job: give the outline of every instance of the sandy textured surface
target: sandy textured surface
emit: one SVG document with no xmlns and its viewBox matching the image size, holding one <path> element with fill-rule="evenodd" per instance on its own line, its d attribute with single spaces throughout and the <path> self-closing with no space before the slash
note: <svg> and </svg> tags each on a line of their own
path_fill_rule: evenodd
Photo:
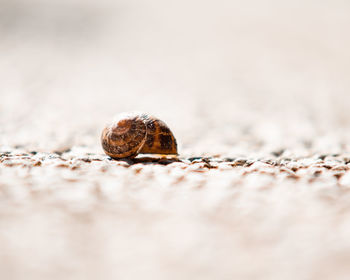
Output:
<svg viewBox="0 0 350 280">
<path fill-rule="evenodd" d="M 0 279 L 316 279 L 348 279 L 350 274 L 350 41 L 350 4 L 345 1 L 257 1 L 166 1 L 0 0 Z M 117 113 L 132 110 L 148 112 L 167 122 L 179 142 L 180 160 L 143 159 L 114 161 L 103 154 L 99 140 L 102 127 Z"/>
</svg>

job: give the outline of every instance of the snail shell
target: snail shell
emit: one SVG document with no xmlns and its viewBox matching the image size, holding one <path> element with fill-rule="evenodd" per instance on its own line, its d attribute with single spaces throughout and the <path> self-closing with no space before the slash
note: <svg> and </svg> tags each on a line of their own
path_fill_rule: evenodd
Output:
<svg viewBox="0 0 350 280">
<path fill-rule="evenodd" d="M 136 157 L 139 153 L 146 154 L 154 154 L 177 155 L 177 143 L 173 134 L 164 122 L 152 116 L 142 113 L 123 113 L 117 116 L 112 123 L 106 126 L 102 132 L 101 140 L 103 148 L 106 154 L 113 158 L 131 158 Z"/>
</svg>

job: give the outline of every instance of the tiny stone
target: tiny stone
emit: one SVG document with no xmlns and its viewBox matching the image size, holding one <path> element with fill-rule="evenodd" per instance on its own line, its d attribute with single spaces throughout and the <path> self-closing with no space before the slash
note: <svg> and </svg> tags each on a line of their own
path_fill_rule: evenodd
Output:
<svg viewBox="0 0 350 280">
<path fill-rule="evenodd" d="M 248 161 L 245 159 L 236 159 L 234 162 L 234 166 L 242 166 Z"/>
<path fill-rule="evenodd" d="M 283 154 L 285 150 L 283 149 L 282 149 L 275 151 L 271 152 L 271 154 L 277 157 L 279 157 Z"/>
<path fill-rule="evenodd" d="M 198 161 L 202 160 L 202 157 L 191 157 L 187 159 L 192 162 L 196 160 L 197 161 Z"/>
</svg>

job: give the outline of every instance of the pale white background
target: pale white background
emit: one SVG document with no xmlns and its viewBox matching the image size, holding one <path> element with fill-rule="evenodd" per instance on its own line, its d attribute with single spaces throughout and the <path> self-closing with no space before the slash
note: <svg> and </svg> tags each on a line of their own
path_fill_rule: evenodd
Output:
<svg viewBox="0 0 350 280">
<path fill-rule="evenodd" d="M 274 146 L 287 146 L 294 150 L 301 141 L 322 141 L 314 136 L 327 136 L 327 141 L 332 141 L 332 149 L 337 150 L 338 134 L 346 140 L 349 123 L 350 85 L 350 4 L 346 1 L 252 1 L 135 1 L 85 1 L 1 0 L 0 5 L 0 91 L 1 97 L 0 110 L 1 134 L 0 143 L 8 145 L 23 145 L 50 151 L 58 146 L 87 144 L 96 151 L 102 152 L 96 140 L 103 125 L 120 111 L 139 110 L 149 112 L 164 119 L 174 131 L 185 154 L 232 154 L 253 152 L 249 147 L 234 148 L 232 144 L 239 142 L 243 134 L 252 141 Z"/>
</svg>

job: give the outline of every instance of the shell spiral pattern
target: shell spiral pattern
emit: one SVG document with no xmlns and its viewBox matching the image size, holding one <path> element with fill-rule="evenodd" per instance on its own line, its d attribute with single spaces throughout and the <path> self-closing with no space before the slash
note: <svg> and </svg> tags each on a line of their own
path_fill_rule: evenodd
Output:
<svg viewBox="0 0 350 280">
<path fill-rule="evenodd" d="M 172 132 L 164 122 L 150 115 L 142 113 L 124 113 L 117 116 L 112 123 L 108 125 L 103 129 L 101 138 L 102 146 L 106 154 L 115 159 L 124 158 L 131 158 L 136 157 L 139 153 L 144 154 L 152 154 L 177 155 L 177 142 Z"/>
</svg>

